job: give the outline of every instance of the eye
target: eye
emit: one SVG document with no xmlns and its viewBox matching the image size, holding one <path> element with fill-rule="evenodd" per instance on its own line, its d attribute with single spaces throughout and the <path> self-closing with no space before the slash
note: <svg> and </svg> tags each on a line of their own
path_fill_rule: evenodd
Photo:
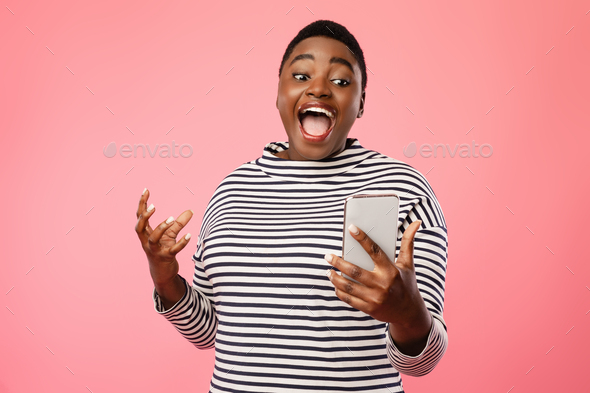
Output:
<svg viewBox="0 0 590 393">
<path fill-rule="evenodd" d="M 345 86 L 350 85 L 350 82 L 348 80 L 342 79 L 335 79 L 331 81 L 340 86 Z M 338 82 L 340 83 L 337 83 Z"/>
<path fill-rule="evenodd" d="M 294 73 L 293 76 L 296 80 L 303 81 L 307 80 L 308 79 L 310 79 L 308 78 L 310 77 L 305 74 L 300 74 Z M 306 79 L 300 78 L 298 77 L 302 77 L 306 78 Z"/>
</svg>

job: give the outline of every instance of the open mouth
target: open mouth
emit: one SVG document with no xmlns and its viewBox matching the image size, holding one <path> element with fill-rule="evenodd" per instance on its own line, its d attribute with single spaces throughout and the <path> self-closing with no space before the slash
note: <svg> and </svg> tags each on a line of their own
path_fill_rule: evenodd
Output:
<svg viewBox="0 0 590 393">
<path fill-rule="evenodd" d="M 308 139 L 319 140 L 323 140 L 333 129 L 335 122 L 335 110 L 327 105 L 309 103 L 311 104 L 304 104 L 298 112 L 298 118 L 301 131 Z"/>
</svg>

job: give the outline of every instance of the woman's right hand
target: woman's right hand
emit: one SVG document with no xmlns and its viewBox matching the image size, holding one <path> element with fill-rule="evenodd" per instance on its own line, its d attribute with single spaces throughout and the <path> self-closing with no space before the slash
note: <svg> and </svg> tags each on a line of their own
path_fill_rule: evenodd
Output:
<svg viewBox="0 0 590 393">
<path fill-rule="evenodd" d="M 149 263 L 150 273 L 153 281 L 156 286 L 164 286 L 173 283 L 179 271 L 179 265 L 175 256 L 179 252 L 186 246 L 190 238 L 190 233 L 182 237 L 177 243 L 176 238 L 178 234 L 187 224 L 193 216 L 192 210 L 184 211 L 176 220 L 172 217 L 161 223 L 154 229 L 151 228 L 148 221 L 155 211 L 152 203 L 148 209 L 147 204 L 150 192 L 146 189 L 140 200 L 136 215 L 138 219 L 135 230 L 139 238 Z"/>
</svg>

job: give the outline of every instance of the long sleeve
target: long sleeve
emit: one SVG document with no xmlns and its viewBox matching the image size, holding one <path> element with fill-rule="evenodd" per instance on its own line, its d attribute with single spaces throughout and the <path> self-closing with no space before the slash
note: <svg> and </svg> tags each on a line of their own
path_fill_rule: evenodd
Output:
<svg viewBox="0 0 590 393">
<path fill-rule="evenodd" d="M 169 310 L 163 311 L 154 293 L 155 309 L 170 321 L 182 335 L 199 348 L 215 348 L 215 363 L 209 391 L 213 393 L 230 392 L 313 392 L 337 393 L 404 392 L 401 374 L 422 375 L 431 370 L 442 357 L 447 339 L 443 316 L 444 287 L 447 255 L 446 226 L 441 209 L 427 180 L 411 166 L 363 147 L 356 140 L 338 155 L 320 160 L 284 160 L 274 154 L 288 149 L 288 142 L 269 143 L 259 159 L 242 164 L 223 179 L 213 194 L 204 214 L 197 248 L 192 286 L 186 282 L 187 294 Z M 326 253 L 339 253 L 342 248 L 344 205 L 346 197 L 358 194 L 381 194 L 393 192 L 400 196 L 397 239 L 398 245 L 404 230 L 415 220 L 423 220 L 414 240 L 414 261 L 419 289 L 434 322 L 428 343 L 422 354 L 412 357 L 400 353 L 385 330 L 386 324 L 341 301 L 324 273 L 331 265 L 323 258 Z"/>
<path fill-rule="evenodd" d="M 200 240 L 196 252 L 192 259 L 195 263 L 195 268 L 193 284 L 192 286 L 181 276 L 179 275 L 186 287 L 185 295 L 173 306 L 165 311 L 161 300 L 154 287 L 153 292 L 154 310 L 167 319 L 178 331 L 186 339 L 200 349 L 208 349 L 214 347 L 218 323 L 216 312 L 211 299 L 211 286 L 206 276 L 201 259 L 203 244 Z"/>
<path fill-rule="evenodd" d="M 414 262 L 418 288 L 432 317 L 432 325 L 425 348 L 418 356 L 409 356 L 402 353 L 396 346 L 389 332 L 389 325 L 386 326 L 386 345 L 388 357 L 391 363 L 399 372 L 411 376 L 423 376 L 432 371 L 442 358 L 448 345 L 448 340 L 446 324 L 443 318 L 444 294 L 447 259 L 447 249 L 448 245 L 446 225 L 439 205 L 427 182 L 423 179 L 427 196 L 421 195 L 411 196 L 405 201 L 409 211 L 399 232 L 401 240 L 402 230 L 418 219 L 422 220 L 422 226 L 415 235 L 414 244 Z"/>
<path fill-rule="evenodd" d="M 393 366 L 401 373 L 407 375 L 417 377 L 425 375 L 432 371 L 441 359 L 445 352 L 447 347 L 447 336 L 445 323 L 433 314 L 433 321 L 427 344 L 421 353 L 415 356 L 409 356 L 402 353 L 395 345 L 389 332 L 389 326 L 387 326 L 387 336 L 386 340 L 388 357 Z"/>
</svg>

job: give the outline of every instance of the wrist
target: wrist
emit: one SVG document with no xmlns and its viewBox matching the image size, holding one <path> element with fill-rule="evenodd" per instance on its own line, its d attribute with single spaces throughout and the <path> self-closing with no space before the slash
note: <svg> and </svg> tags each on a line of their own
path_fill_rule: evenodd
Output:
<svg viewBox="0 0 590 393">
<path fill-rule="evenodd" d="M 177 273 L 177 275 L 170 279 L 166 280 L 156 281 L 154 279 L 154 286 L 159 294 L 161 293 L 165 293 L 183 286 L 182 280 L 181 280 L 179 275 Z"/>
<path fill-rule="evenodd" d="M 405 318 L 401 320 L 389 323 L 397 329 L 412 331 L 420 330 L 424 330 L 426 326 L 430 326 L 432 321 L 431 320 L 432 317 L 430 312 L 427 308 L 422 298 L 420 298 L 419 306 L 413 308 L 410 312 L 406 313 Z"/>
<path fill-rule="evenodd" d="M 400 333 L 399 330 L 395 330 L 394 325 L 389 325 L 389 329 L 388 333 L 396 348 L 403 354 L 407 356 L 417 356 L 421 354 L 427 346 L 433 322 L 432 320 L 430 327 L 422 334 L 414 336 L 411 334 Z"/>
<path fill-rule="evenodd" d="M 164 307 L 164 310 L 168 310 L 174 306 L 178 301 L 182 299 L 186 291 L 185 284 L 178 274 L 174 279 L 165 283 L 159 284 L 155 284 L 155 290 L 159 297 Z"/>
<path fill-rule="evenodd" d="M 161 273 L 159 274 L 151 274 L 152 280 L 154 284 L 154 286 L 159 287 L 165 287 L 177 284 L 179 280 L 179 274 L 177 273 L 171 276 L 164 278 L 162 278 L 162 274 Z"/>
<path fill-rule="evenodd" d="M 410 356 L 415 356 L 421 353 L 426 346 L 434 322 L 432 315 L 425 306 L 419 309 L 420 311 L 411 317 L 403 321 L 389 324 L 389 333 L 396 347 L 403 353 Z"/>
</svg>

